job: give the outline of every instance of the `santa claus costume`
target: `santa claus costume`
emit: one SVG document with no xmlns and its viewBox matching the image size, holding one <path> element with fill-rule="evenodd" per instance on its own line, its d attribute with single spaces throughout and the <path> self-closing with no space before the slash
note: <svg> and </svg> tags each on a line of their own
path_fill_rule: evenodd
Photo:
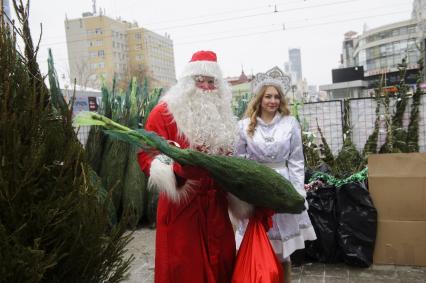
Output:
<svg viewBox="0 0 426 283">
<path fill-rule="evenodd" d="M 149 176 L 149 187 L 158 189 L 160 193 L 157 211 L 155 270 L 155 283 L 177 282 L 198 282 L 196 283 L 230 282 L 235 258 L 235 243 L 233 229 L 229 218 L 227 195 L 203 169 L 194 167 L 181 166 L 162 155 L 153 155 L 152 153 L 140 152 L 137 158 L 143 172 Z M 193 55 L 177 84 L 169 90 L 150 114 L 145 127 L 147 130 L 155 132 L 176 146 L 195 149 L 211 154 L 225 154 L 232 151 L 236 130 L 236 124 L 231 109 L 231 93 L 223 78 L 216 59 L 216 54 L 210 51 L 199 51 Z M 197 88 L 196 81 L 210 76 L 213 86 L 208 90 Z"/>
</svg>

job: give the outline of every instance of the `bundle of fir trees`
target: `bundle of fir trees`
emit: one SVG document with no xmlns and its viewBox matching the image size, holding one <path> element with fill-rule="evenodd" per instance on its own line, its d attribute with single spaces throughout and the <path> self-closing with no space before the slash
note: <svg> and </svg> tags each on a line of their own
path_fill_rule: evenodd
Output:
<svg viewBox="0 0 426 283">
<path fill-rule="evenodd" d="M 122 218 L 123 212 L 129 216 L 129 225 L 134 226 L 141 222 L 152 224 L 155 220 L 157 194 L 151 190 L 147 190 L 146 179 L 137 162 L 137 154 L 140 149 L 136 146 L 114 139 L 107 135 L 98 127 L 91 127 L 86 144 L 86 151 L 89 163 L 101 180 L 102 187 L 112 195 L 112 205 L 110 206 L 111 218 L 113 222 Z M 163 89 L 154 89 L 149 93 L 147 78 L 142 85 L 138 84 L 135 78 L 130 81 L 127 91 L 116 90 L 115 79 L 110 90 L 104 82 L 102 89 L 102 102 L 97 112 L 114 121 L 133 129 L 142 128 L 150 112 L 157 103 Z"/>
<path fill-rule="evenodd" d="M 84 151 L 77 139 L 72 124 L 72 115 L 59 91 L 51 59 L 49 65 L 50 91 L 46 86 L 36 61 L 38 46 L 34 48 L 28 23 L 29 3 L 12 1 L 19 22 L 16 26 L 6 25 L 4 19 L 1 19 L 0 30 L 0 237 L 0 281 L 5 282 L 118 282 L 122 280 L 132 259 L 124 257 L 125 247 L 130 239 L 122 222 L 112 226 L 108 216 L 108 198 L 101 199 L 99 189 L 92 183 L 89 168 L 84 156 Z M 24 54 L 20 53 L 16 42 L 18 37 L 22 38 Z"/>
</svg>

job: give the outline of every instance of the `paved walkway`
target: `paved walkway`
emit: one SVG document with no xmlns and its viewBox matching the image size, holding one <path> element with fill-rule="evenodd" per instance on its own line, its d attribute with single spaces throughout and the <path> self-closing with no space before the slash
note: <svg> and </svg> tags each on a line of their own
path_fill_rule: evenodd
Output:
<svg viewBox="0 0 426 283">
<path fill-rule="evenodd" d="M 132 263 L 130 270 L 130 274 L 127 280 L 123 282 L 130 283 L 150 283 L 154 282 L 154 266 L 155 244 L 155 230 L 144 228 L 139 230 L 134 231 L 133 235 L 133 239 L 127 247 L 127 254 L 134 254 L 135 259 Z"/>
<path fill-rule="evenodd" d="M 300 267 L 293 268 L 292 277 L 292 283 L 319 283 L 328 282 L 333 283 L 342 282 L 365 283 L 397 283 L 426 283 L 426 267 L 395 266 L 393 265 L 374 265 L 369 268 L 355 268 L 342 264 L 331 264 L 307 263 Z M 154 274 L 155 230 L 144 228 L 134 232 L 133 236 L 134 238 L 128 246 L 128 255 L 133 254 L 135 259 L 131 267 L 129 276 L 125 283 L 153 283 Z"/>
</svg>

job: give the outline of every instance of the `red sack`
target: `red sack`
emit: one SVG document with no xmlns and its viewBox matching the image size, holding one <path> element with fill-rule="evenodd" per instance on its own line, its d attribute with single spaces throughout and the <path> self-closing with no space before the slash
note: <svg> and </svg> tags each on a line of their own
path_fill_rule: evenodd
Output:
<svg viewBox="0 0 426 283">
<path fill-rule="evenodd" d="M 237 257 L 235 267 L 232 278 L 232 283 L 283 283 L 284 272 L 280 263 L 271 245 L 266 232 L 271 226 L 271 215 L 274 214 L 264 210 L 257 210 L 254 216 L 250 219 L 241 244 Z"/>
</svg>

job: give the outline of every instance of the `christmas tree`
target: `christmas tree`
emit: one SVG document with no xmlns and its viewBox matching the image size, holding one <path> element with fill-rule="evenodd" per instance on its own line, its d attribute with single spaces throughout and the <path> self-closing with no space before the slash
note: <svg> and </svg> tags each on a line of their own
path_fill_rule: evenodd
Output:
<svg viewBox="0 0 426 283">
<path fill-rule="evenodd" d="M 53 60 L 49 62 L 49 71 L 50 91 L 46 86 L 36 60 L 38 46 L 33 45 L 28 22 L 29 4 L 14 0 L 13 4 L 18 20 L 18 25 L 8 25 L 2 17 L 0 27 L 0 109 L 0 277 L 2 282 L 117 282 L 123 279 L 132 258 L 124 258 L 124 249 L 131 237 L 125 233 L 125 225 L 120 222 L 113 226 L 108 215 L 109 196 L 102 195 L 84 158 L 84 151 L 77 139 L 71 122 L 71 113 L 61 95 L 53 67 Z M 23 54 L 18 51 L 17 38 L 23 39 Z"/>
</svg>

